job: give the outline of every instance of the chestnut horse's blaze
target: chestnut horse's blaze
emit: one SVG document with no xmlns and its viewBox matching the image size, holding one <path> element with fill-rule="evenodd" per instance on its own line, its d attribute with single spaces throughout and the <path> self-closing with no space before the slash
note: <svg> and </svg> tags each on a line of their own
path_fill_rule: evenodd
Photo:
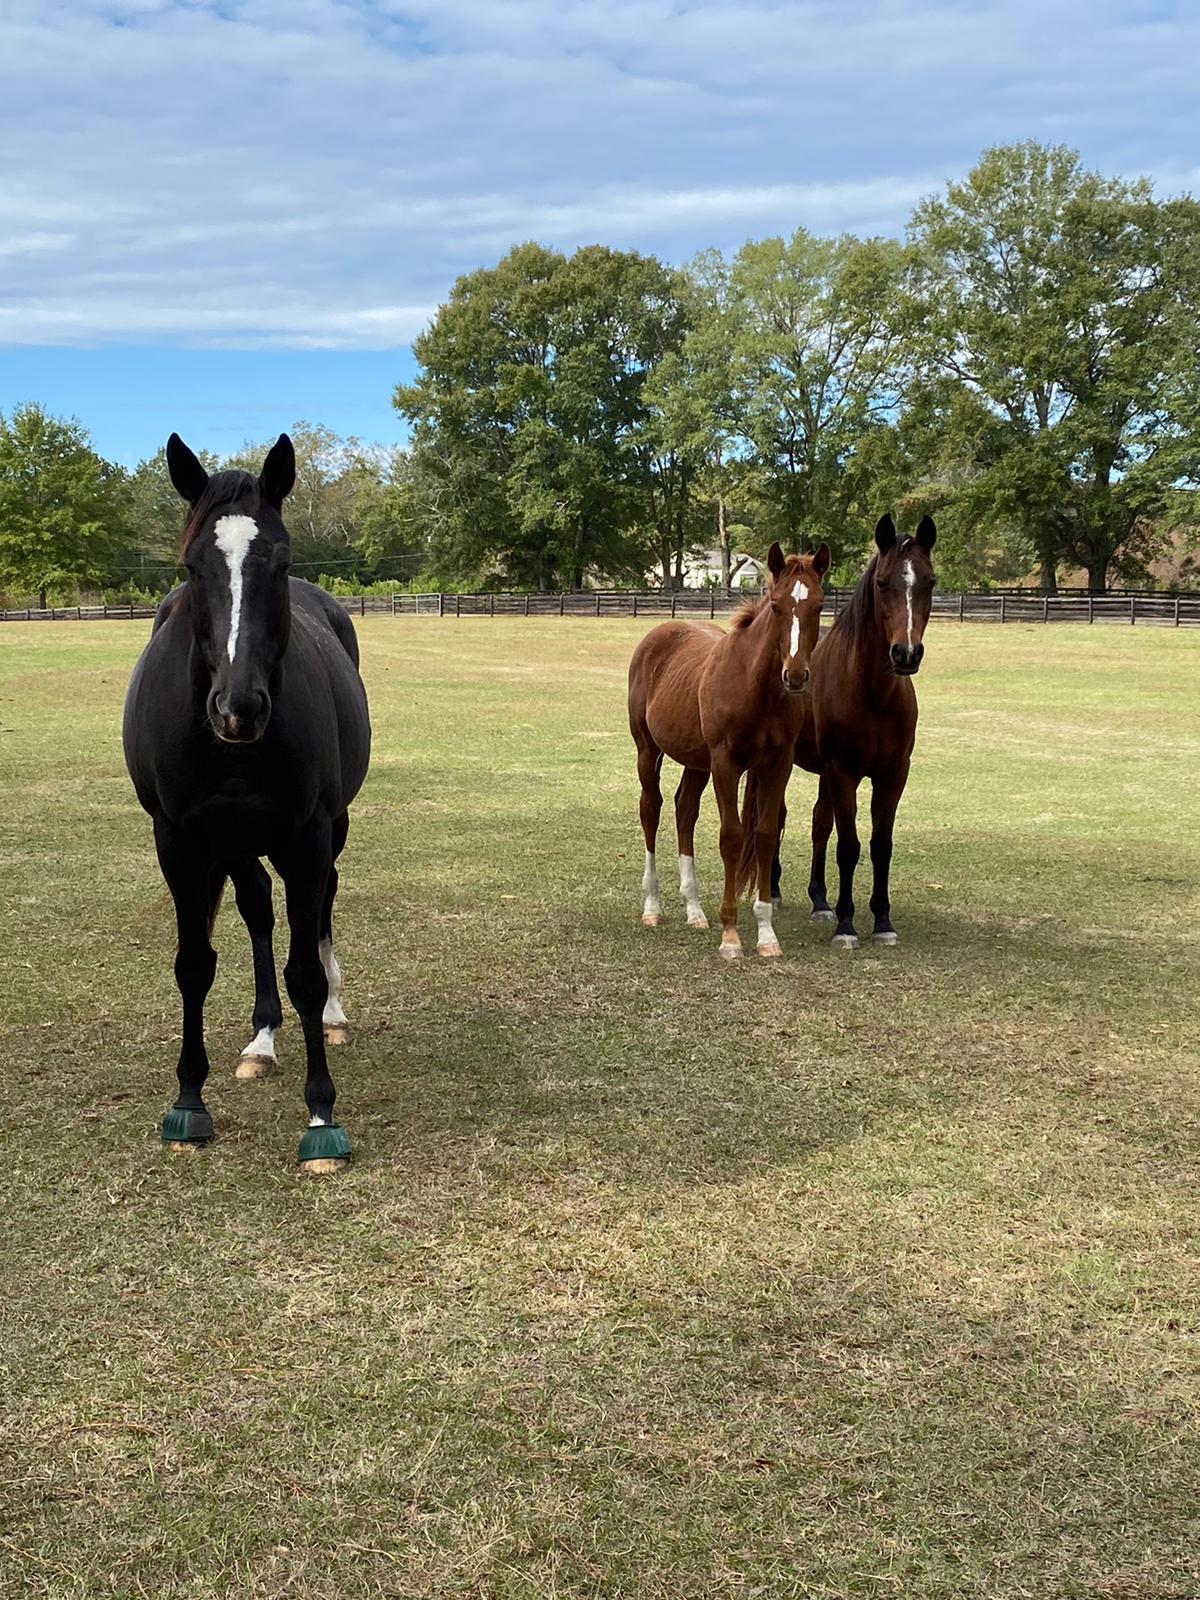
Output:
<svg viewBox="0 0 1200 1600">
<path fill-rule="evenodd" d="M 864 778 L 871 779 L 873 893 L 869 904 L 874 915 L 873 943 L 891 945 L 898 940 L 890 919 L 889 879 L 895 814 L 907 781 L 917 722 L 917 699 L 910 680 L 919 669 L 924 653 L 923 634 L 930 615 L 934 576 L 930 555 L 937 535 L 932 518 L 923 517 L 913 537 L 898 535 L 890 514 L 876 525 L 877 550 L 846 609 L 813 652 L 810 708 L 796 745 L 796 763 L 821 776 L 812 822 L 812 863 L 809 889 L 814 922 L 835 921 L 826 896 L 825 869 L 827 842 L 836 819 L 839 880 L 834 947 L 854 948 L 858 942 L 854 924 L 853 879 L 860 852 L 856 821 L 858 787 Z M 778 890 L 778 862 L 773 883 Z"/>
<path fill-rule="evenodd" d="M 694 829 L 702 795 L 711 775 L 719 802 L 724 881 L 721 954 L 731 959 L 743 953 L 737 929 L 737 895 L 755 870 L 757 874 L 757 951 L 768 958 L 782 953 L 773 929 L 770 881 L 784 794 L 803 717 L 811 654 L 817 640 L 829 550 L 824 544 L 813 556 L 785 556 L 777 543 L 768 556 L 770 587 L 765 597 L 740 611 L 727 634 L 709 624 L 671 622 L 652 629 L 635 650 L 629 669 L 629 721 L 637 752 L 646 856 L 642 883 L 644 924 L 655 927 L 663 917 L 654 854 L 662 800 L 659 778 L 664 753 L 685 768 L 675 796 L 681 894 L 690 927 L 707 929 L 694 861 Z M 743 773 L 748 773 L 743 816 L 738 816 L 738 787 Z"/>
</svg>

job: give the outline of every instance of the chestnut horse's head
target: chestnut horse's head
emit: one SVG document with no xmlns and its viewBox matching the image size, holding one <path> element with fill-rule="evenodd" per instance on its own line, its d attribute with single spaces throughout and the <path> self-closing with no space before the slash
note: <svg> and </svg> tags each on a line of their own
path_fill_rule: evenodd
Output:
<svg viewBox="0 0 1200 1600">
<path fill-rule="evenodd" d="M 767 565 L 771 580 L 768 592 L 771 610 L 776 619 L 783 687 L 790 693 L 803 693 L 807 688 L 809 676 L 809 658 L 818 638 L 820 613 L 824 598 L 822 580 L 830 564 L 830 550 L 824 542 L 814 555 L 784 555 L 779 543 L 773 543 L 768 554 Z"/>
<path fill-rule="evenodd" d="M 875 565 L 875 582 L 877 610 L 888 645 L 891 664 L 896 675 L 911 676 L 918 671 L 924 653 L 923 634 L 930 615 L 934 578 L 930 553 L 937 537 L 933 518 L 923 516 L 913 537 L 898 534 L 891 516 L 887 513 L 877 525 L 874 533 L 879 552 Z"/>
</svg>

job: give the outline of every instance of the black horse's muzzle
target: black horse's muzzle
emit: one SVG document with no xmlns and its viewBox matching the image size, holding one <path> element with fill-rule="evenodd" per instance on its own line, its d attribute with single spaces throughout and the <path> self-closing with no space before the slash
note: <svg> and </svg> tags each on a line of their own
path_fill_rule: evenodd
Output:
<svg viewBox="0 0 1200 1600">
<path fill-rule="evenodd" d="M 897 675 L 906 676 L 914 675 L 919 669 L 924 652 L 923 643 L 912 645 L 892 644 L 890 651 L 890 657 L 893 669 Z"/>
<path fill-rule="evenodd" d="M 271 706 L 269 697 L 265 692 L 257 690 L 243 690 L 236 692 L 224 692 L 213 690 L 208 699 L 208 716 L 214 732 L 222 742 L 232 744 L 251 744 L 261 739 L 270 718 Z"/>
</svg>

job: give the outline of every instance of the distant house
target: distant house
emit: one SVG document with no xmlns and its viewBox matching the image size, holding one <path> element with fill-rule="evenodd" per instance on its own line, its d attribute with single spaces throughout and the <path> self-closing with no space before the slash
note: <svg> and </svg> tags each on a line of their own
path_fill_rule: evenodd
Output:
<svg viewBox="0 0 1200 1600">
<path fill-rule="evenodd" d="M 692 555 L 684 567 L 683 586 L 689 589 L 706 589 L 720 586 L 722 581 L 721 554 L 719 548 Z M 757 593 L 766 583 L 765 564 L 748 554 L 736 552 L 730 555 L 731 589 Z M 661 566 L 654 570 L 661 580 Z"/>
</svg>

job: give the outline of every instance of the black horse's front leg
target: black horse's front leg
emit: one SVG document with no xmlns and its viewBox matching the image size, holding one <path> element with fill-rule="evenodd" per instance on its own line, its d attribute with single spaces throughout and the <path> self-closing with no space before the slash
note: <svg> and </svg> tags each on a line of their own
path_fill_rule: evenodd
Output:
<svg viewBox="0 0 1200 1600">
<path fill-rule="evenodd" d="M 214 1126 L 201 1094 L 209 1069 L 204 1039 L 203 1015 L 204 1003 L 215 976 L 217 958 L 209 937 L 225 876 L 223 870 L 217 869 L 168 821 L 156 817 L 154 833 L 160 865 L 174 901 L 178 938 L 175 973 L 183 1007 L 182 1045 L 177 1070 L 180 1093 L 173 1107 L 164 1116 L 161 1128 L 162 1142 L 175 1147 L 203 1145 L 214 1137 Z"/>
<path fill-rule="evenodd" d="M 836 949 L 857 949 L 858 941 L 854 923 L 853 881 L 861 850 L 856 824 L 858 779 L 838 769 L 828 769 L 827 774 L 837 832 L 837 862 L 839 874 L 839 893 L 836 908 L 837 925 L 831 944 Z"/>
<path fill-rule="evenodd" d="M 284 882 L 291 939 L 284 974 L 286 988 L 299 1016 L 305 1043 L 307 1062 L 305 1098 L 310 1116 L 309 1127 L 300 1142 L 299 1157 L 303 1169 L 316 1174 L 337 1171 L 346 1165 L 351 1151 L 347 1133 L 333 1118 L 336 1091 L 328 1066 L 322 1017 L 328 994 L 328 982 L 320 951 L 322 919 L 333 859 L 331 829 L 327 823 L 311 825 L 293 849 L 272 859 Z"/>
</svg>

